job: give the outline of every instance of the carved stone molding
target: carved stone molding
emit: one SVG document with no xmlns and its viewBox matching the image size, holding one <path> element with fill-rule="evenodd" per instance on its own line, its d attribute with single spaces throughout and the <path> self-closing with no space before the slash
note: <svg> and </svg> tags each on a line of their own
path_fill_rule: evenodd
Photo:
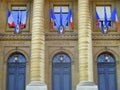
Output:
<svg viewBox="0 0 120 90">
<path fill-rule="evenodd" d="M 103 40 L 110 40 L 108 39 L 112 40 L 116 40 L 120 39 L 120 34 L 93 34 L 92 37 L 93 40 L 97 40 L 95 39 L 100 40 L 98 39 Z"/>
<path fill-rule="evenodd" d="M 46 38 L 45 36 L 46 40 L 53 40 L 57 39 L 61 40 L 64 39 L 65 41 L 65 39 L 69 40 L 78 39 L 78 35 L 76 34 L 46 34 Z"/>
<path fill-rule="evenodd" d="M 46 40 L 50 40 L 55 39 L 53 40 L 57 39 L 61 39 L 60 40 L 64 39 L 73 40 L 71 39 L 76 39 L 77 40 L 78 38 L 78 34 L 61 34 L 63 35 L 55 34 L 46 34 Z M 95 40 L 110 40 L 108 39 L 112 40 L 116 40 L 120 39 L 120 34 L 92 34 L 92 39 Z"/>
<path fill-rule="evenodd" d="M 31 40 L 31 34 L 0 34 L 0 40 Z"/>
<path fill-rule="evenodd" d="M 45 37 L 46 40 L 67 40 L 65 39 L 70 40 L 77 40 L 78 38 L 78 34 L 77 33 L 73 33 L 71 34 L 46 34 Z M 29 33 L 25 34 L 0 34 L 0 40 L 31 40 L 31 34 Z M 108 39 L 113 40 L 119 40 L 120 38 L 120 34 L 92 34 L 92 39 L 95 40 L 110 40 Z"/>
<path fill-rule="evenodd" d="M 111 40 L 105 41 L 102 40 L 98 41 L 93 41 L 92 45 L 95 46 L 104 46 L 102 47 L 109 46 L 115 46 L 113 47 L 118 46 L 119 46 L 119 42 L 113 41 L 109 41 Z"/>
<path fill-rule="evenodd" d="M 0 40 L 31 40 L 31 34 L 0 34 Z M 78 35 L 76 34 L 61 34 L 63 35 L 59 34 L 46 34 L 45 37 L 46 40 L 50 40 L 61 39 L 59 40 L 65 39 L 63 40 L 67 39 L 71 40 L 74 39 L 78 39 Z"/>
</svg>

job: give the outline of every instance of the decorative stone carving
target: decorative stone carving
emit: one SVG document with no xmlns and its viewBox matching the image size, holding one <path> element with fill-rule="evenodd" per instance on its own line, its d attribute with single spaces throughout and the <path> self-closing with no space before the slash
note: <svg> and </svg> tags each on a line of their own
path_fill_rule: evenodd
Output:
<svg viewBox="0 0 120 90">
<path fill-rule="evenodd" d="M 120 34 L 93 34 L 92 37 L 92 39 L 102 39 L 104 40 L 109 39 L 111 40 L 116 39 L 114 40 L 120 39 Z"/>
<path fill-rule="evenodd" d="M 53 40 L 57 39 L 61 39 L 59 40 L 66 39 L 78 39 L 78 34 L 76 33 L 77 34 L 71 33 L 73 34 L 61 34 L 63 35 L 57 34 L 46 34 L 46 38 L 45 36 L 46 40 L 52 40 L 55 39 Z"/>
<path fill-rule="evenodd" d="M 27 34 L 0 34 L 0 40 L 31 40 L 31 34 L 29 33 L 25 33 Z M 78 37 L 78 34 L 77 33 L 73 33 L 71 34 L 65 34 L 61 35 L 57 34 L 46 34 L 45 37 L 46 40 L 53 40 L 58 39 L 60 40 L 65 39 L 63 40 L 67 39 L 71 40 L 76 39 L 77 41 Z M 95 39 L 104 40 L 110 39 L 111 40 L 116 40 L 120 39 L 120 34 L 92 34 L 92 39 L 95 40 Z"/>
<path fill-rule="evenodd" d="M 77 33 L 74 33 L 70 34 L 65 34 L 61 35 L 57 34 L 46 34 L 46 38 L 45 36 L 46 40 L 52 40 L 55 39 L 53 40 L 57 39 L 61 39 L 59 40 L 66 39 L 71 39 L 69 40 L 76 39 L 77 41 L 78 37 L 78 34 Z M 120 39 L 120 34 L 92 34 L 92 39 L 95 40 L 96 39 L 105 40 L 109 39 L 108 40 L 110 39 L 111 40 L 116 40 Z"/>
<path fill-rule="evenodd" d="M 30 40 L 31 38 L 31 34 L 0 34 L 0 40 Z"/>
</svg>

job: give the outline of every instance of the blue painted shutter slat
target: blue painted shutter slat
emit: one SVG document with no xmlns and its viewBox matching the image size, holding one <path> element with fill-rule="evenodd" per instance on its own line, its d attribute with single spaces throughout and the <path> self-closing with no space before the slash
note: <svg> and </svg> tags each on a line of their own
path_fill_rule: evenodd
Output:
<svg viewBox="0 0 120 90">
<path fill-rule="evenodd" d="M 7 66 L 12 68 L 8 68 L 8 70 L 9 78 L 7 83 L 8 83 L 7 89 L 10 90 L 14 90 L 15 88 L 15 73 L 16 69 L 15 71 L 15 65 L 13 64 L 11 64 L 11 66 L 9 65 Z"/>
<path fill-rule="evenodd" d="M 98 78 L 99 90 L 117 90 L 116 76 L 116 71 L 115 64 L 111 64 L 107 63 L 108 64 L 98 64 Z"/>
<path fill-rule="evenodd" d="M 53 85 L 53 90 L 61 90 L 60 83 L 60 74 L 54 74 L 53 78 L 54 78 L 53 82 L 54 86 Z"/>
<path fill-rule="evenodd" d="M 8 84 L 8 88 L 7 86 L 8 90 L 15 90 L 15 84 L 14 86 L 15 82 L 15 74 L 12 74 L 12 72 L 9 76 Z"/>
<path fill-rule="evenodd" d="M 60 82 L 60 70 L 59 65 L 54 65 L 52 66 L 57 68 L 53 68 L 53 79 L 54 77 L 53 82 L 53 90 L 60 90 L 61 89 Z"/>
<path fill-rule="evenodd" d="M 106 90 L 105 87 L 105 74 L 101 74 L 103 73 L 99 74 L 99 90 Z"/>
<path fill-rule="evenodd" d="M 18 66 L 19 70 L 18 68 L 18 82 L 19 80 L 18 85 L 18 90 L 25 90 L 25 64 L 22 64 Z"/>
</svg>

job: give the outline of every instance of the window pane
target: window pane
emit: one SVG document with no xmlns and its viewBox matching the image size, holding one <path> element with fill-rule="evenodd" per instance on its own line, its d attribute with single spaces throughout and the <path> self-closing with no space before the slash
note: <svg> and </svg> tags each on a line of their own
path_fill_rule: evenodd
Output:
<svg viewBox="0 0 120 90">
<path fill-rule="evenodd" d="M 107 54 L 108 59 L 104 58 L 106 57 L 106 53 L 104 53 L 100 55 L 99 56 L 97 60 L 98 63 L 107 62 L 111 62 L 115 63 L 115 59 L 114 58 L 111 54 Z"/>
<path fill-rule="evenodd" d="M 12 13 L 13 18 L 16 25 L 21 24 L 19 23 L 24 21 L 24 24 L 26 24 L 26 20 L 25 15 L 27 15 L 27 11 L 21 10 L 23 11 L 16 10 L 14 10 L 10 13 Z"/>
<path fill-rule="evenodd" d="M 68 6 L 59 6 L 54 6 L 54 11 L 55 13 L 59 13 L 60 11 L 60 7 L 62 8 L 62 13 L 68 13 L 69 9 Z"/>
<path fill-rule="evenodd" d="M 103 27 L 105 23 L 104 20 L 104 15 L 105 17 L 104 13 L 105 14 L 104 10 L 104 6 L 96 6 L 96 10 L 100 18 L 100 22 L 99 20 L 100 24 L 99 22 L 101 28 L 102 27 Z M 107 24 L 110 29 L 112 26 L 112 22 L 110 18 L 111 18 L 111 6 L 105 6 L 106 10 L 106 11 L 108 22 Z"/>
<path fill-rule="evenodd" d="M 63 26 L 66 28 L 68 28 L 68 23 L 66 23 L 66 18 L 68 14 L 62 14 L 62 19 L 63 17 L 62 22 Z M 58 24 L 60 25 L 60 14 L 55 14 L 55 15 L 57 19 Z M 56 25 L 55 28 L 58 28 L 56 24 L 54 25 Z"/>
<path fill-rule="evenodd" d="M 26 10 L 26 6 L 12 6 L 12 10 Z"/>
<path fill-rule="evenodd" d="M 24 4 L 24 6 L 12 6 L 12 11 L 11 12 L 14 22 L 17 27 L 18 24 L 21 28 L 22 29 L 26 27 L 27 15 L 28 13 L 27 8 Z"/>
<path fill-rule="evenodd" d="M 58 25 L 60 25 L 60 7 L 62 8 L 62 23 L 65 28 L 68 28 L 68 24 L 66 20 L 69 10 L 69 7 L 68 6 L 54 6 L 54 11 L 57 21 Z M 55 22 L 54 27 L 57 28 L 58 28 L 57 24 Z"/>
<path fill-rule="evenodd" d="M 60 62 L 66 63 L 70 63 L 71 61 L 70 57 L 66 54 L 62 53 L 60 53 L 56 55 L 53 57 L 53 63 L 60 63 Z M 60 58 L 62 56 L 63 56 L 63 60 L 61 62 Z"/>
<path fill-rule="evenodd" d="M 17 63 L 18 62 L 26 62 L 26 60 L 24 56 L 22 54 L 18 53 L 19 54 L 16 53 L 14 54 L 13 55 L 9 57 L 8 63 L 12 63 L 16 62 L 15 59 L 16 54 L 18 57 Z"/>
<path fill-rule="evenodd" d="M 104 6 L 96 6 L 96 10 L 101 20 L 104 20 Z M 111 14 L 111 7 L 109 6 L 105 6 L 106 8 L 107 16 L 108 20 L 110 20 Z"/>
</svg>

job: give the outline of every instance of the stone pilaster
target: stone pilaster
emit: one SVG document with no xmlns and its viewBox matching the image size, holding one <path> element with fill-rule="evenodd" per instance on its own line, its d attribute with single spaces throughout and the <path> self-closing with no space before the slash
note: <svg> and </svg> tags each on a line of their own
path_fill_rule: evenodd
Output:
<svg viewBox="0 0 120 90">
<path fill-rule="evenodd" d="M 77 90 L 97 90 L 97 86 L 93 84 L 93 70 L 92 63 L 93 65 L 92 60 L 92 45 L 91 30 L 91 23 L 90 18 L 91 20 L 90 13 L 89 3 L 90 1 L 88 0 L 78 0 L 78 41 L 79 57 L 79 79 L 80 83 L 77 86 Z"/>
<path fill-rule="evenodd" d="M 32 34 L 31 49 L 31 72 L 30 70 L 31 74 L 31 82 L 26 88 L 26 90 L 47 90 L 47 86 L 44 83 L 45 79 L 44 81 L 44 72 L 45 68 L 44 70 L 45 50 L 45 40 L 44 25 L 44 0 L 33 0 L 33 10 L 32 25 Z"/>
</svg>

